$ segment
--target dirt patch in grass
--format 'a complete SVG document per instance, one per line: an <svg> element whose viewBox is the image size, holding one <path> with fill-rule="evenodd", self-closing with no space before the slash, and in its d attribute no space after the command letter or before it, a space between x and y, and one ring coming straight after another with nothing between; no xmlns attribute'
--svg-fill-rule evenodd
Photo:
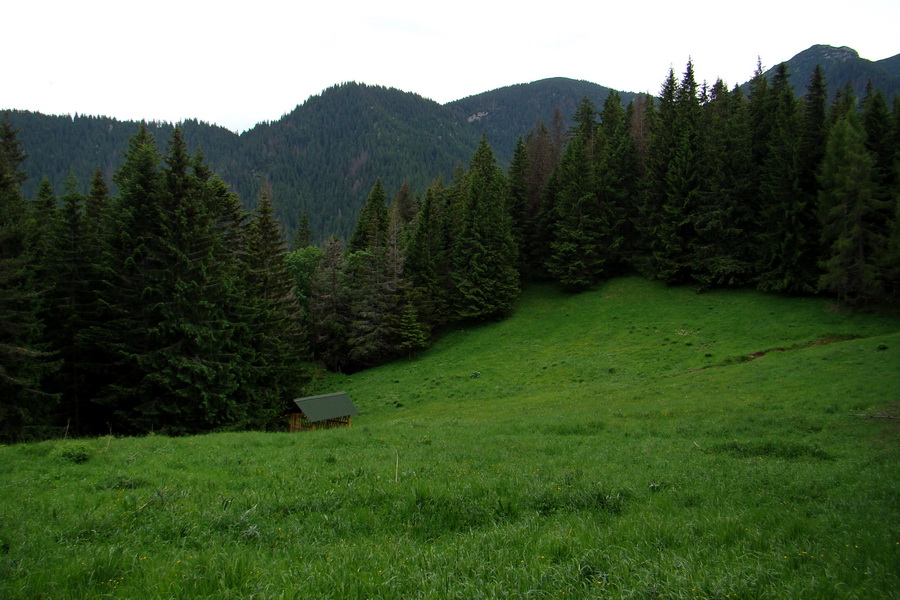
<svg viewBox="0 0 900 600"><path fill-rule="evenodd" d="M748 362L759 358L773 352L784 352L804 349L819 346L829 345L839 342L858 339L862 336L855 335L831 335L825 334L809 342L798 344L788 347L777 347L759 351L737 357L726 359L718 363L689 370L678 374L683 375L716 367L722 367L744 362Z"/></svg>
<svg viewBox="0 0 900 600"><path fill-rule="evenodd" d="M873 423L878 423L881 427L881 431L876 438L876 444L881 448L887 450L892 454L900 453L900 448L897 443L900 438L900 400L896 400L891 402L881 410L875 413L855 414L852 416L869 420Z"/></svg>

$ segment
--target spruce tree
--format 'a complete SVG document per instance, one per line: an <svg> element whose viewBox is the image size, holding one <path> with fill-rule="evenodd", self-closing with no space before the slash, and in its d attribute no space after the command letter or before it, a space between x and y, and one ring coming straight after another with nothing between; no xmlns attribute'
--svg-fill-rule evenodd
<svg viewBox="0 0 900 600"><path fill-rule="evenodd" d="M751 209L753 196L753 171L750 159L749 131L743 94L737 86L730 92L722 80L718 80L710 90L708 102L704 105L702 122L704 143L700 193L694 219L696 238L691 251L692 277L702 288L741 285L750 281L753 274L750 247L755 215Z"/></svg>
<svg viewBox="0 0 900 600"><path fill-rule="evenodd" d="M389 344L391 356L408 354L425 347L428 337L425 323L420 319L411 279L408 277L405 265L407 259L405 239L406 231L410 224L403 221L399 211L392 211L385 248L386 292L390 299L388 307L388 318L390 330Z"/></svg>
<svg viewBox="0 0 900 600"><path fill-rule="evenodd" d="M109 312L104 304L108 299L104 293L109 289L111 257L110 235L112 218L109 187L100 169L96 169L92 177L89 190L84 199L79 221L80 229L80 256L84 263L80 284L83 304L78 305L79 325L75 341L78 360L78 365L67 365L67 369L80 375L77 381L77 395L64 399L66 409L76 428L76 432L101 432L106 425L105 417L97 413L103 409L93 400L105 386L108 372L105 366L109 355L108 348L96 345L93 341L97 331L106 326L105 319Z"/></svg>
<svg viewBox="0 0 900 600"><path fill-rule="evenodd" d="M895 158L894 166L895 170L894 179L900 185L900 171L900 155L900 95L893 96L890 119L891 125L890 130L890 134L888 138L888 148Z"/></svg>
<svg viewBox="0 0 900 600"><path fill-rule="evenodd" d="M413 340L408 336L416 337L411 323L405 323L406 330L401 332L400 328L410 303L410 284L404 272L405 255L401 240L404 227L399 213L392 211L388 229L384 238L366 249L350 254L348 260L349 290L351 302L351 317L348 332L349 353L359 367L364 368L379 364L400 354L402 345L406 349Z"/></svg>
<svg viewBox="0 0 900 600"><path fill-rule="evenodd" d="M827 118L829 131L840 119L845 117L850 113L856 111L857 105L857 98L851 81L847 81L843 87L836 90L834 98L828 111Z"/></svg>
<svg viewBox="0 0 900 600"><path fill-rule="evenodd" d="M351 364L349 353L348 341L350 318L350 300L348 292L346 259L340 240L331 236L324 244L322 259L313 277L309 305L309 314L311 349L314 359L320 361L330 370L341 371Z"/></svg>
<svg viewBox="0 0 900 600"><path fill-rule="evenodd" d="M230 396L230 414L227 428L258 428L270 425L272 418L280 412L282 398L272 391L278 383L272 373L273 364L279 364L277 354L269 354L268 349L271 343L265 308L270 304L260 294L260 280L257 250L259 232L239 199L218 176L209 172L200 155L195 154L193 173L203 185L216 235L213 253L220 269L218 274L223 286L221 290L221 306L230 331L228 337L223 339L222 354L232 356L234 389ZM274 227L280 234L280 226Z"/></svg>
<svg viewBox="0 0 900 600"><path fill-rule="evenodd" d="M594 156L593 140L580 133L569 142L558 171L562 184L555 199L553 235L546 267L550 275L565 288L574 291L586 289L598 283L604 275L609 257L609 250L603 236L604 222L599 198L597 194L596 167Z"/></svg>
<svg viewBox="0 0 900 600"><path fill-rule="evenodd" d="M861 117L863 130L865 134L865 147L875 159L873 177L879 199L886 202L897 192L897 170L898 148L893 139L891 117L886 100L882 91L874 89L869 81L866 95L863 99Z"/></svg>
<svg viewBox="0 0 900 600"><path fill-rule="evenodd" d="M165 424L174 432L202 431L245 424L249 407L234 402L240 385L243 365L235 359L241 352L232 343L237 326L228 306L237 300L233 264L220 249L222 241L218 227L219 206L214 187L209 186L210 171L202 159L195 159L187 151L180 128L176 128L169 143L162 176L165 182L161 195L164 229L158 243L159 261L168 265L166 275L158 282L164 301L159 311L160 323L155 348L143 361L148 373L148 382L157 386L159 396L142 407L142 412L156 420L157 426Z"/></svg>
<svg viewBox="0 0 900 600"><path fill-rule="evenodd" d="M440 197L442 202L442 217L447 244L451 251L456 245L462 234L465 220L467 194L468 186L467 171L460 163L455 169L453 178L449 186L443 187Z"/></svg>
<svg viewBox="0 0 900 600"><path fill-rule="evenodd" d="M38 213L55 212L57 208L57 199L52 185L48 177L44 176L40 182L35 200L35 208Z"/></svg>
<svg viewBox="0 0 900 600"><path fill-rule="evenodd" d="M880 299L883 289L883 278L876 259L879 250L889 243L881 217L884 202L876 199L874 179L875 159L865 148L865 136L855 114L851 113L836 123L830 134L822 167L820 196L824 246L828 249L823 265L824 272L819 281L819 289L836 295L840 302L850 304L866 304Z"/></svg>
<svg viewBox="0 0 900 600"><path fill-rule="evenodd" d="M673 159L676 146L676 93L679 86L674 74L674 70L670 69L662 86L658 102L648 101L646 108L647 133L649 140L647 144L646 173L639 198L638 217L641 253L645 258L641 259L638 268L645 275L652 278L663 277L661 266L656 257L665 250L659 228L666 226L664 207L667 196L667 174Z"/></svg>
<svg viewBox="0 0 900 600"><path fill-rule="evenodd" d="M507 315L519 293L519 277L516 269L517 253L507 206L507 183L504 175L496 164L495 157L484 135L473 157L464 182L464 203L462 207L462 227L453 250L452 261L452 275L455 286L454 308L456 318L463 321L493 319Z"/></svg>
<svg viewBox="0 0 900 600"><path fill-rule="evenodd" d="M427 347L429 337L425 326L419 317L418 310L413 302L407 302L404 306L397 327L397 333L399 340L397 348L398 354L405 355L413 354Z"/></svg>
<svg viewBox="0 0 900 600"><path fill-rule="evenodd" d="M351 253L368 248L374 245L382 244L388 227L388 212L385 191L381 180L377 179L360 213L353 233L348 243L347 252Z"/></svg>
<svg viewBox="0 0 900 600"><path fill-rule="evenodd" d="M748 96L747 115L750 134L751 161L753 165L759 166L764 163L769 151L769 142L775 114L773 94L770 89L769 82L763 71L761 62L758 58L756 70L748 85L749 89Z"/></svg>
<svg viewBox="0 0 900 600"><path fill-rule="evenodd" d="M159 309L165 300L159 282L168 265L160 261L158 250L164 222L161 198L164 183L160 170L160 158L156 144L146 125L142 123L137 133L131 137L124 161L114 177L119 193L110 210L118 217L110 222L109 250L102 268L103 286L99 294L99 312L97 320L83 335L84 342L95 359L91 367L91 377L104 383L94 397L97 433L102 424L119 433L139 433L151 430L156 425L153 416L146 420L140 413L146 402L158 396L157 390L149 388L143 361L155 349L154 334L159 331Z"/></svg>
<svg viewBox="0 0 900 600"><path fill-rule="evenodd" d="M550 252L549 245L552 238L553 212L549 200L556 193L548 188L549 180L559 165L561 154L555 147L554 137L541 120L525 139L526 162L525 183L525 204L518 213L523 215L519 228L521 233L520 259L526 278L541 279L547 278L545 263ZM513 176L511 172L510 177L512 186ZM519 189L515 194L522 194Z"/></svg>
<svg viewBox="0 0 900 600"><path fill-rule="evenodd" d="M427 189L420 209L412 225L406 248L405 272L412 286L411 294L426 330L433 331L446 323L450 319L449 310L449 300L451 289L450 270L451 246L448 233L447 208L444 198L444 188L439 181Z"/></svg>
<svg viewBox="0 0 900 600"><path fill-rule="evenodd" d="M390 211L396 215L402 230L404 230L414 218L418 210L418 201L409 183L405 182L397 192L391 204Z"/></svg>
<svg viewBox="0 0 900 600"><path fill-rule="evenodd" d="M650 124L653 106L653 98L645 94L640 94L629 104L628 117L628 129L634 144L637 163L635 176L641 181L646 175L648 154L649 150L650 130Z"/></svg>
<svg viewBox="0 0 900 600"><path fill-rule="evenodd" d="M301 321L305 322L308 315L308 303L310 296L313 276L323 256L323 250L317 246L306 246L291 251L285 258L288 270L292 275L295 286L295 294L301 314Z"/></svg>
<svg viewBox="0 0 900 600"><path fill-rule="evenodd" d="M36 278L38 265L35 246L37 215L33 214L28 204L21 195L20 188L27 175L21 168L26 156L16 130L11 127L8 113L0 122L0 399L0 440L10 442L41 435L40 429L48 424L50 411L56 399L42 390L44 378L57 367L44 347L44 325L39 316L43 301L43 292Z"/></svg>
<svg viewBox="0 0 900 600"><path fill-rule="evenodd" d="M555 229L557 225L558 217L557 205L559 202L563 187L563 179L561 165L559 163L550 174L539 196L539 209L536 215L530 246L525 249L529 254L532 270L535 278L549 280L553 279L548 269L548 263L553 253L552 245L555 240Z"/></svg>
<svg viewBox="0 0 900 600"><path fill-rule="evenodd" d="M554 165L558 164L562 157L568 137L566 126L566 118L560 106L556 105L553 110L549 126L550 148L550 163Z"/></svg>
<svg viewBox="0 0 900 600"><path fill-rule="evenodd" d="M669 283L685 283L695 269L692 256L697 238L695 219L700 197L702 150L700 122L701 107L692 64L689 60L681 82L674 94L671 119L672 130L669 134L672 145L667 154L668 160L660 184L660 211L654 229L655 244L652 255L653 275Z"/></svg>
<svg viewBox="0 0 900 600"><path fill-rule="evenodd" d="M102 221L106 217L110 201L110 194L109 187L100 168L96 168L93 174L90 183L90 189L85 200L85 218L88 229L100 229Z"/></svg>
<svg viewBox="0 0 900 600"><path fill-rule="evenodd" d="M798 147L798 165L801 191L807 196L815 198L818 192L818 183L816 179L825 150L828 132L826 109L827 97L827 88L822 67L818 64L810 77L802 103L801 120Z"/></svg>
<svg viewBox="0 0 900 600"><path fill-rule="evenodd" d="M41 265L38 274L41 279L47 277L46 269L48 260L55 242L54 236L57 228L59 217L58 199L48 177L43 177L39 185L38 191L33 203L32 210L33 214L39 216L35 222L35 250L37 259ZM74 177L70 171L69 178Z"/></svg>
<svg viewBox="0 0 900 600"><path fill-rule="evenodd" d="M638 192L638 155L634 140L629 131L629 116L623 108L619 94L613 90L605 100L598 131L596 148L598 196L601 202L603 230L601 230L612 265L632 263L639 248L637 225L638 218L636 197Z"/></svg>
<svg viewBox="0 0 900 600"><path fill-rule="evenodd" d="M585 289L599 282L620 258L619 251L622 241L622 225L627 217L628 178L635 168L628 150L630 139L625 130L624 116L618 94L610 93L603 108L606 122L597 123L596 114L590 101L584 99L576 115L576 125L558 170L560 188L555 192L552 232L553 236L546 264L548 272L565 287L575 291Z"/></svg>
<svg viewBox="0 0 900 600"><path fill-rule="evenodd" d="M96 282L92 269L92 249L87 245L95 241L87 236L84 224L83 207L86 197L79 192L75 175L71 173L67 179L59 218L52 233L53 243L48 257L47 268L49 290L45 322L48 326L49 339L54 352L61 362L61 367L52 380L53 391L61 395L62 420L72 427L72 431L77 435L82 434L82 412L92 388L85 380L85 364L87 360L81 349L80 336L92 321L94 296L93 292Z"/></svg>
<svg viewBox="0 0 900 600"><path fill-rule="evenodd" d="M294 239L293 248L296 250L302 249L310 246L312 241L312 232L309 220L308 211L304 210L301 216Z"/></svg>
<svg viewBox="0 0 900 600"><path fill-rule="evenodd" d="M568 140L581 136L588 144L593 144L594 138L598 125L596 108L593 102L589 98L584 97L576 109L572 119L574 124L569 131Z"/></svg>
<svg viewBox="0 0 900 600"><path fill-rule="evenodd" d="M385 197L381 181L377 180L359 217L348 253L346 274L350 311L347 333L348 353L352 369L374 366L397 355L400 342L398 330L401 315L408 301L409 286L403 269L404 255L403 242L404 232L415 213L414 198L408 185L401 188L389 211L385 205Z"/></svg>
<svg viewBox="0 0 900 600"><path fill-rule="evenodd" d="M896 204L900 196L900 145L896 140L891 119L891 114L882 91L874 89L871 82L867 85L867 92L862 102L861 122L865 138L865 147L873 160L872 179L875 211L870 220L874 235L887 241L875 249L874 262L878 270L879 285L883 294L892 295L895 287L891 273L896 269L890 249L890 240L895 226Z"/></svg>
<svg viewBox="0 0 900 600"><path fill-rule="evenodd" d="M391 323L389 316L392 300L386 272L387 268L385 247L379 241L376 245L348 254L348 293L350 297L350 316L347 333L348 353L353 362L351 369L365 368L377 365L390 353Z"/></svg>
<svg viewBox="0 0 900 600"><path fill-rule="evenodd" d="M886 294L895 300L900 300L900 95L895 95L892 104L890 134L887 141L887 150L894 157L892 173L888 179L889 183L888 191L889 197L893 197L893 213L889 221L889 241L880 259L881 267L885 275Z"/></svg>
<svg viewBox="0 0 900 600"><path fill-rule="evenodd" d="M791 293L808 293L815 290L818 276L817 258L820 235L816 206L813 199L804 195L801 188L799 161L799 139L800 115L785 63L781 63L773 77L771 93L773 112L773 119L765 156L760 169L759 182L760 246L758 286L761 290Z"/></svg>
<svg viewBox="0 0 900 600"><path fill-rule="evenodd" d="M520 136L517 141L507 174L508 188L508 203L509 213L512 224L513 237L518 248L522 249L526 248L530 217L528 191L528 181L529 159L524 141ZM525 255L524 251L519 254L520 262L518 268L521 272L525 270Z"/></svg>
<svg viewBox="0 0 900 600"><path fill-rule="evenodd" d="M247 259L244 266L252 304L252 327L255 352L260 359L257 365L257 405L253 407L254 418L261 422L272 419L284 408L285 402L294 397L305 382L306 372L302 365L309 357L300 325L300 310L295 293L296 284L287 266L287 251L271 198L271 188L264 186L249 226Z"/></svg>

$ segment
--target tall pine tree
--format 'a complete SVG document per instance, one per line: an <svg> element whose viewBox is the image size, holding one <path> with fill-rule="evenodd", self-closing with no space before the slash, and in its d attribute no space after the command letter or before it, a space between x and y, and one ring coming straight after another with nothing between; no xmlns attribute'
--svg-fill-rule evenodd
<svg viewBox="0 0 900 600"><path fill-rule="evenodd" d="M674 96L671 137L672 146L668 154L668 161L661 182L660 213L653 231L657 243L652 254L654 276L669 283L685 283L696 269L692 263L694 248L697 238L695 222L700 196L702 149L700 122L701 107L692 64L689 60L681 82Z"/></svg>
<svg viewBox="0 0 900 600"><path fill-rule="evenodd" d="M0 441L16 441L41 435L40 428L48 424L49 413L56 399L42 391L42 381L57 367L45 350L43 324L39 317L44 299L43 290L36 278L38 264L35 245L36 221L42 215L34 215L21 194L20 187L27 177L21 167L26 157L16 130L10 125L8 113L0 122L0 398Z"/></svg>
<svg viewBox="0 0 900 600"><path fill-rule="evenodd" d="M694 218L696 237L691 254L692 278L704 288L747 284L753 278L751 249L755 215L752 210L753 188L753 171L750 159L749 130L743 93L736 86L731 92L721 79L711 88L708 101L703 108L704 151L701 169L701 193Z"/></svg>
<svg viewBox="0 0 900 600"><path fill-rule="evenodd" d="M263 186L257 207L251 218L248 235L248 249L244 265L244 276L249 289L252 342L257 358L256 387L256 404L253 408L254 418L263 423L278 415L287 401L299 393L307 375L304 363L310 356L304 340L306 336L301 328L300 309L295 293L296 283L288 269L287 252L280 225L276 218L270 187Z"/></svg>
<svg viewBox="0 0 900 600"><path fill-rule="evenodd" d="M452 275L455 286L455 313L458 320L479 320L499 318L509 313L519 293L519 277L516 269L517 253L507 206L507 183L504 175L497 165L493 153L484 135L465 175L461 230L454 247L452 258Z"/></svg>
<svg viewBox="0 0 900 600"><path fill-rule="evenodd" d="M765 155L761 164L759 179L759 212L761 229L759 233L759 286L761 290L791 293L808 293L815 290L818 276L817 253L820 235L816 206L812 198L804 195L801 188L799 157L799 137L800 116L785 62L776 69L770 92L773 117Z"/></svg>
<svg viewBox="0 0 900 600"><path fill-rule="evenodd" d="M342 371L352 364L348 342L350 322L350 301L347 271L347 263L341 242L336 237L330 237L324 244L322 258L312 280L309 304L309 315L311 348L314 359L320 361L329 369L335 371Z"/></svg>
<svg viewBox="0 0 900 600"><path fill-rule="evenodd" d="M865 137L856 115L851 113L836 123L829 137L820 180L822 189L820 195L824 245L828 250L823 266L824 272L819 281L820 290L835 294L840 301L847 304L866 304L880 299L883 288L883 280L876 258L878 251L888 243L881 216L884 202L877 199L874 181L875 160L865 147Z"/></svg>
<svg viewBox="0 0 900 600"><path fill-rule="evenodd" d="M419 315L426 329L432 331L446 324L450 318L449 307L452 282L450 278L451 269L450 265L452 245L449 234L448 212L443 185L438 181L427 189L420 209L412 225L406 248L405 272L413 288L411 294Z"/></svg>
<svg viewBox="0 0 900 600"><path fill-rule="evenodd" d="M613 249L609 247L609 240L604 237L608 223L604 221L605 214L598 193L596 150L596 134L597 130L596 113L592 104L588 99L584 99L579 107L575 117L576 124L558 169L558 176L561 184L554 198L554 209L550 253L545 262L549 274L565 288L575 291L586 289L599 282L604 275Z"/></svg>
<svg viewBox="0 0 900 600"><path fill-rule="evenodd" d="M648 101L645 108L646 136L646 173L639 197L638 214L638 224L640 255L638 269L645 275L652 278L663 278L662 268L656 257L665 250L658 230L666 225L664 207L667 195L667 186L666 179L669 167L673 160L676 143L676 95L679 85L671 68L661 88L658 102Z"/></svg>
<svg viewBox="0 0 900 600"><path fill-rule="evenodd" d="M602 232L608 255L608 262L615 266L620 263L633 263L639 248L637 225L638 161L637 147L629 130L629 116L622 106L619 94L613 90L606 98L600 117L596 147L598 197L601 203Z"/></svg>
<svg viewBox="0 0 900 600"><path fill-rule="evenodd" d="M377 245L383 244L388 226L388 214L386 194L381 180L377 179L360 213L353 233L348 244L347 251L351 253Z"/></svg>

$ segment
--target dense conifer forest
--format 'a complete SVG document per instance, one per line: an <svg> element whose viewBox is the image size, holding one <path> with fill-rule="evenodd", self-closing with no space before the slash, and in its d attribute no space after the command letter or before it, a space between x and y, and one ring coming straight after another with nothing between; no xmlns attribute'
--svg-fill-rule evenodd
<svg viewBox="0 0 900 600"><path fill-rule="evenodd" d="M420 190L403 182L427 176L419 162L399 163L411 176L391 183L376 177L350 233L339 237L315 230L326 222L302 210L292 217L289 243L275 211L291 174L273 169L247 174L258 179L251 211L214 170L203 151L185 142L193 122L164 130L143 124L128 140L124 160L111 174L98 166L88 181L72 172L60 188L43 179L33 193L24 193L26 148L8 114L0 123L0 435L9 441L62 434L190 433L271 426L289 399L301 394L316 367L352 372L418 352L449 327L503 318L510 313L524 282L546 279L576 293L624 272L698 289L751 286L774 293L830 295L841 306L876 310L895 305L900 293L900 98L870 84L859 97L849 84L829 95L823 68L814 68L799 95L783 63L769 77L760 67L746 87L697 83L690 61L682 73L668 72L658 97L607 92L601 105L586 96L564 120L539 121L515 142L509 161L499 162L486 131L452 177L433 179ZM276 155L291 138L259 138L258 153ZM465 137L444 130L434 152ZM381 135L376 125L357 136ZM84 162L104 160L86 150ZM322 135L317 129L295 135Z"/></svg>

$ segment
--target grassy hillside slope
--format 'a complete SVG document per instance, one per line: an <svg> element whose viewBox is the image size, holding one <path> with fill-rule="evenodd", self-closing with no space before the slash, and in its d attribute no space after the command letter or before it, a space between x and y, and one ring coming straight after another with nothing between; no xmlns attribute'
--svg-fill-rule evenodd
<svg viewBox="0 0 900 600"><path fill-rule="evenodd" d="M330 376L321 382L322 392L346 388L362 412L349 429L300 434L222 434L176 439L157 437L52 442L0 448L0 598L893 598L900 587L900 505L896 421L877 417L896 413L900 380L900 318L834 312L824 300L782 298L738 291L697 294L628 277L576 297L539 287L529 291L510 320L451 333L421 357L350 376Z"/></svg>

